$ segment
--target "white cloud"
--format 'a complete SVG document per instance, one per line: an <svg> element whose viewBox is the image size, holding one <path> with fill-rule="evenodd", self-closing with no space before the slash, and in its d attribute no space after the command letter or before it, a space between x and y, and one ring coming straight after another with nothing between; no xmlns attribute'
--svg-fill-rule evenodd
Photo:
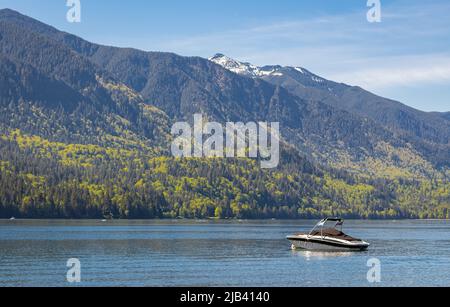
<svg viewBox="0 0 450 307"><path fill-rule="evenodd" d="M395 57L387 57L371 59L366 59L363 65L358 65L356 69L349 71L338 72L330 75L329 77L334 80L354 85L358 85L370 90L377 90L399 86L414 86L420 84L444 84L450 82L450 55L434 54L427 55Z"/></svg>

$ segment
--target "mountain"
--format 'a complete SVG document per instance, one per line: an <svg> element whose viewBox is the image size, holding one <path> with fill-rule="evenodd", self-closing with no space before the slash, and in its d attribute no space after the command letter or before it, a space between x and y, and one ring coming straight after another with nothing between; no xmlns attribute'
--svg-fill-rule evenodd
<svg viewBox="0 0 450 307"><path fill-rule="evenodd" d="M281 218L318 217L324 215L341 215L349 217L447 217L449 196L445 174L434 159L392 129L374 120L324 102L297 95L283 86L263 79L268 76L276 77L278 68L263 68L247 67L248 75L240 75L209 60L198 57L185 57L170 53L152 52L94 44L11 10L0 10L0 200L0 217L23 217L94 218L105 217L134 218L218 217L223 218ZM277 170L263 171L253 159L175 159L170 156L171 124L179 120L192 120L194 113L201 113L216 121L279 121L281 125L282 145L281 163Z"/></svg>
<svg viewBox="0 0 450 307"><path fill-rule="evenodd" d="M260 78L271 75L278 76L282 75L279 70L283 68L280 66L272 66L258 67L253 65L249 63L245 63L237 61L222 54L216 54L216 55L208 59L211 61L237 74L242 75L248 77L256 78Z"/></svg>
<svg viewBox="0 0 450 307"><path fill-rule="evenodd" d="M447 113L435 113L435 115L439 116L445 119L450 121L450 112L445 112Z"/></svg>
<svg viewBox="0 0 450 307"><path fill-rule="evenodd" d="M60 45L93 64L101 71L139 95L145 103L153 106L164 112L172 120L186 119L191 121L194 113L203 113L213 120L221 122L230 121L277 121L281 122L282 134L285 142L291 144L310 159L325 165L367 174L398 173L415 176L434 176L433 165L440 166L439 155L445 155L441 160L447 161L445 154L436 153L438 147L410 147L408 140L398 137L396 133L373 120L309 97L299 97L280 85L275 85L260 78L250 78L238 75L206 59L195 57L184 57L169 53L153 52L103 46L91 43L70 34L62 32L37 21L11 11L2 12L0 19L23 31L32 33ZM250 65L247 70L260 75L277 75L277 67L268 67L255 70ZM11 44L15 43L13 38Z"/></svg>
<svg viewBox="0 0 450 307"><path fill-rule="evenodd" d="M24 17L8 9L0 12L0 65L2 69L1 81L2 85L0 92L1 124L3 128L21 129L30 133L35 133L51 139L84 143L96 143L109 142L113 139L122 144L134 142L149 145L161 144L165 140L168 129L167 118L163 112L147 106L140 95L113 78L103 69L59 43L33 31L27 31L9 20L14 16L19 19ZM165 123L165 128L161 129Z"/></svg>
<svg viewBox="0 0 450 307"><path fill-rule="evenodd" d="M339 109L370 119L388 129L404 141L413 145L421 154L425 156L438 166L447 166L450 159L450 122L448 122L448 114L428 113L417 110L398 102L375 95L361 88L331 81L314 74L304 68L298 67L267 66L259 67L250 64L237 61L222 54L218 54L209 59L214 63L218 64L231 71L241 75L253 78L259 78L286 89L291 93L303 99L322 102Z"/></svg>

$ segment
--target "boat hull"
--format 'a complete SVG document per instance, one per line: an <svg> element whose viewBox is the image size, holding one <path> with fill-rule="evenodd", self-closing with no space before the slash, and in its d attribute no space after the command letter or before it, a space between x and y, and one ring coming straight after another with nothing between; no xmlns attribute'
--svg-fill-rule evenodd
<svg viewBox="0 0 450 307"><path fill-rule="evenodd" d="M299 249L317 251L362 251L367 250L370 244L363 242L347 242L340 240L335 240L328 238L311 238L299 236L292 236L287 238L292 244L293 249Z"/></svg>

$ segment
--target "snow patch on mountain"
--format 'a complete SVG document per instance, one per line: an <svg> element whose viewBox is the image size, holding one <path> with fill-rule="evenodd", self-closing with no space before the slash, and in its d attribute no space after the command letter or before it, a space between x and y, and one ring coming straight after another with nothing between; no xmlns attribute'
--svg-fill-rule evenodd
<svg viewBox="0 0 450 307"><path fill-rule="evenodd" d="M284 76L280 69L283 67L277 66L272 66L260 67L244 62L240 62L222 54L217 54L209 59L209 60L237 74L246 76L254 78L258 78L268 76Z"/></svg>
<svg viewBox="0 0 450 307"><path fill-rule="evenodd" d="M211 61L235 73L242 75L251 76L255 76L257 75L259 70L258 67L252 65L248 63L244 63L237 61L222 54L216 54L216 55L208 59Z"/></svg>
<svg viewBox="0 0 450 307"><path fill-rule="evenodd" d="M313 76L312 75L311 80L318 83L322 83L325 81L323 79Z"/></svg>
<svg viewBox="0 0 450 307"><path fill-rule="evenodd" d="M294 67L295 70L303 74L307 74L306 73L301 67Z"/></svg>
<svg viewBox="0 0 450 307"><path fill-rule="evenodd" d="M228 70L241 75L253 78L274 77L282 77L286 74L290 75L294 72L299 73L303 76L301 78L307 79L319 84L323 84L327 81L311 73L307 70L303 68L299 67L283 67L278 65L259 67L245 62L241 62L222 54L217 54L209 59L209 60L223 67Z"/></svg>

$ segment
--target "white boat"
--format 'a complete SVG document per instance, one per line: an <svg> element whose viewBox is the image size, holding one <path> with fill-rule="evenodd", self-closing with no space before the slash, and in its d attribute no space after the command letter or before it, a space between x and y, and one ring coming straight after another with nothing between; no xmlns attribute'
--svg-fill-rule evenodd
<svg viewBox="0 0 450 307"><path fill-rule="evenodd" d="M308 234L304 233L300 233L286 237L292 244L292 249L300 249L318 251L362 251L367 250L370 244L362 240L351 237L342 232L342 228L345 220L338 218L326 218L318 223ZM325 228L325 225L330 222L334 222L334 227L330 228ZM340 227L340 230L337 228Z"/></svg>

